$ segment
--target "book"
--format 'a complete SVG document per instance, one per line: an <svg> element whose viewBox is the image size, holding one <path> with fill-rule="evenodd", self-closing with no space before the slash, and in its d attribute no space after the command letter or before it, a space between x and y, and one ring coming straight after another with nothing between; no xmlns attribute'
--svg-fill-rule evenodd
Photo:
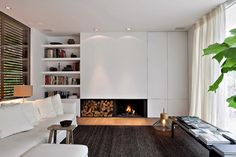
<svg viewBox="0 0 236 157"><path fill-rule="evenodd" d="M212 148L215 152L217 152L220 156L229 157L236 157L236 145L228 144L214 144Z"/></svg>
<svg viewBox="0 0 236 157"><path fill-rule="evenodd" d="M222 136L229 140L230 142L236 144L236 135L229 132L226 132L222 133Z"/></svg>
<svg viewBox="0 0 236 157"><path fill-rule="evenodd" d="M223 137L221 134L217 133L205 133L207 134L203 134L199 135L199 139L207 145L218 144L225 144L230 143L230 141Z"/></svg>
<svg viewBox="0 0 236 157"><path fill-rule="evenodd" d="M209 133L212 134L212 132L207 129L189 129L189 132L196 137L199 137L200 135L209 134Z"/></svg>
<svg viewBox="0 0 236 157"><path fill-rule="evenodd" d="M201 129L189 129L189 132L196 137L197 137L201 134L206 133Z"/></svg>
<svg viewBox="0 0 236 157"><path fill-rule="evenodd" d="M202 122L198 123L195 123L191 124L192 127L196 129L207 129L211 131L213 131L217 130L217 128L212 126L212 125Z"/></svg>

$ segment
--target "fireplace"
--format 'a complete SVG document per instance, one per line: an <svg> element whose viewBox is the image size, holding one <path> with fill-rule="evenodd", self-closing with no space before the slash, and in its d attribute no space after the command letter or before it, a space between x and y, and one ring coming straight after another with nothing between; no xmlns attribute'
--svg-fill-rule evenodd
<svg viewBox="0 0 236 157"><path fill-rule="evenodd" d="M145 99L81 99L81 117L147 117L147 100Z"/></svg>
<svg viewBox="0 0 236 157"><path fill-rule="evenodd" d="M116 117L147 117L147 101L144 99L117 99L115 104L114 105L114 109L113 116Z"/></svg>

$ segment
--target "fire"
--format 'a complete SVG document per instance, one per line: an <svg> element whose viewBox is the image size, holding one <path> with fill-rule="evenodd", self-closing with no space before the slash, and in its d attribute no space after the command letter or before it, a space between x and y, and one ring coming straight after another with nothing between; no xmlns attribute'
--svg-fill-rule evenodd
<svg viewBox="0 0 236 157"><path fill-rule="evenodd" d="M132 112L132 108L129 104L126 109L127 114L128 113L131 113Z"/></svg>

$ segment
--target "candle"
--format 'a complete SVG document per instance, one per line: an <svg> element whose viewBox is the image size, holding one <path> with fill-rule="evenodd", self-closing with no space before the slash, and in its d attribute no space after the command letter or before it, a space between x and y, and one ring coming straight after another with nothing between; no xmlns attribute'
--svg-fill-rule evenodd
<svg viewBox="0 0 236 157"><path fill-rule="evenodd" d="M166 120L164 118L162 121L162 126L165 127L166 125Z"/></svg>

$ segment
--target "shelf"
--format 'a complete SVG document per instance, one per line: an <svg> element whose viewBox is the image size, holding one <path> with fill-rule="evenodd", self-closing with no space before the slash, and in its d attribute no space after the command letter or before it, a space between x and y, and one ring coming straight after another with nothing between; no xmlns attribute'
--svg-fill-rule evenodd
<svg viewBox="0 0 236 157"><path fill-rule="evenodd" d="M57 45L45 44L46 45L42 45L42 47L47 48L76 48L80 47L80 44L61 44Z"/></svg>
<svg viewBox="0 0 236 157"><path fill-rule="evenodd" d="M42 85L42 87L51 88L77 88L81 86L79 85Z"/></svg>
<svg viewBox="0 0 236 157"><path fill-rule="evenodd" d="M43 61L78 61L81 59L79 58L42 58Z"/></svg>
<svg viewBox="0 0 236 157"><path fill-rule="evenodd" d="M80 71L44 71L46 72L42 72L42 74L80 74Z"/></svg>

